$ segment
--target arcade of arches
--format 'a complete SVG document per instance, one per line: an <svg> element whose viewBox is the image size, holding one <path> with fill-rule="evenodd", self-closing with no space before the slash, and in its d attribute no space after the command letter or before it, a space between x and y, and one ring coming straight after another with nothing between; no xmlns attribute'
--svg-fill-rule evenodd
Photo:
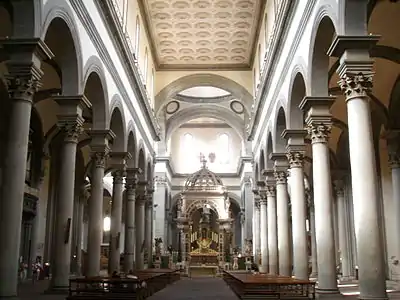
<svg viewBox="0 0 400 300"><path fill-rule="evenodd" d="M280 0L217 0L213 1L137 0L5 0L0 2L0 198L0 297L16 297L19 283L32 275L32 265L36 260L51 274L50 290L67 289L70 276L103 274L161 267L182 268L190 275L215 275L222 269L248 268L247 259L254 261L263 273L317 280L317 294L339 294L341 281L357 283L361 299L386 299L389 282L396 289L400 280L400 120L400 40L397 28L400 17L400 2L391 0L316 0L302 1Z"/></svg>

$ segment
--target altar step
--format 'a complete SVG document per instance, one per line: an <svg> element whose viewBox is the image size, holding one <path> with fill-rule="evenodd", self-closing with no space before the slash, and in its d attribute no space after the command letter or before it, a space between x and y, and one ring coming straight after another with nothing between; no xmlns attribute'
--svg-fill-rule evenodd
<svg viewBox="0 0 400 300"><path fill-rule="evenodd" d="M148 300L163 300L167 299L182 300L200 299L211 300L238 300L237 296L230 289L221 278L205 277L198 277L194 278L183 278L175 283L169 286L148 298Z"/></svg>

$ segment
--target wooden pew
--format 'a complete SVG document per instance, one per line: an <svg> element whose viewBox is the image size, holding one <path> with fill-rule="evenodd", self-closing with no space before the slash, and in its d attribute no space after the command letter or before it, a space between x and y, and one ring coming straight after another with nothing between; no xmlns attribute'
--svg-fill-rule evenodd
<svg viewBox="0 0 400 300"><path fill-rule="evenodd" d="M290 277L276 276L264 274L255 274L241 271L237 272L231 272L223 271L223 279L237 295L241 299L245 300L268 299L315 299L315 283L308 280L302 280L294 279Z"/></svg>
<svg viewBox="0 0 400 300"><path fill-rule="evenodd" d="M66 300L93 300L102 299L113 300L136 299L141 300L146 298L157 292L179 279L179 274L176 270L162 269L148 269L134 272L133 275L137 277L137 279L124 278L106 278L102 277L80 278L70 279L69 286L69 294Z"/></svg>

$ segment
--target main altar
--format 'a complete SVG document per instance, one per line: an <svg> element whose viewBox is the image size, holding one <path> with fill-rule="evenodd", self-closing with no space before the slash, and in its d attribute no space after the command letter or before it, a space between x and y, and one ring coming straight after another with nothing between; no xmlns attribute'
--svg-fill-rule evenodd
<svg viewBox="0 0 400 300"><path fill-rule="evenodd" d="M231 233L231 227L232 221L230 207L230 201L226 189L221 180L218 176L207 168L207 163L203 158L201 169L188 177L178 200L176 221L179 231L181 247L182 265L186 272L190 276L214 276L218 274L220 269L225 267L226 257L230 255Z"/></svg>

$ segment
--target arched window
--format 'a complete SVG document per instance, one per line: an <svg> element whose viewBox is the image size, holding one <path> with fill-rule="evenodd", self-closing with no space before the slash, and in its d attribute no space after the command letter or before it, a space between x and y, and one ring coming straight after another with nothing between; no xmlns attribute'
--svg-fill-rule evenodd
<svg viewBox="0 0 400 300"><path fill-rule="evenodd" d="M145 52L144 62L143 75L144 83L146 86L147 82L148 68L148 51L146 47Z"/></svg>
<svg viewBox="0 0 400 300"><path fill-rule="evenodd" d="M140 33L140 21L138 15L136 19L135 37L135 45L134 52L135 50L136 59L140 58L139 57L139 51Z"/></svg>
<svg viewBox="0 0 400 300"><path fill-rule="evenodd" d="M218 144L219 160L221 164L225 164L229 163L229 159L230 155L229 153L230 151L229 142L229 138L228 134L224 133L223 133L219 135L218 140Z"/></svg>

